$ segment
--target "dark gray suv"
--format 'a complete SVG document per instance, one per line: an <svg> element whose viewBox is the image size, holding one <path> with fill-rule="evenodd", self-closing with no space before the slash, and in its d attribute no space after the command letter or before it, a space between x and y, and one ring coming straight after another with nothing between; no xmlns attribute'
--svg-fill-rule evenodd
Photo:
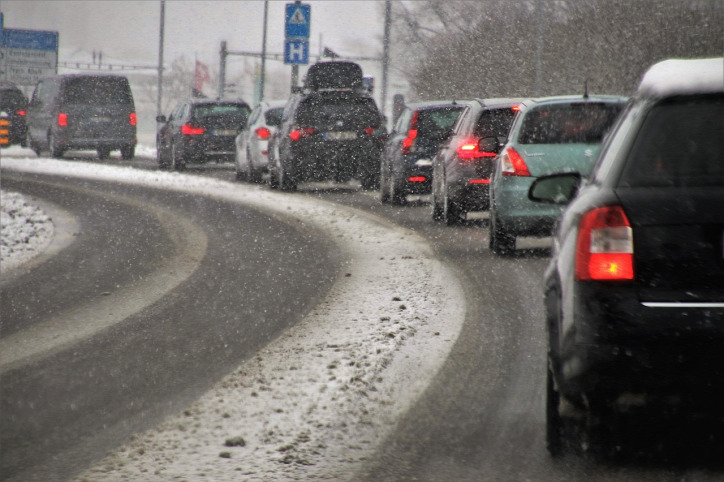
<svg viewBox="0 0 724 482"><path fill-rule="evenodd" d="M43 149L49 151L52 157L59 158L68 150L96 150L100 159L108 158L112 150L120 150L123 159L130 160L135 156L137 120L134 101L129 82L125 76L102 74L64 74L40 80L36 86L29 105L27 118L29 143L38 156Z"/></svg>

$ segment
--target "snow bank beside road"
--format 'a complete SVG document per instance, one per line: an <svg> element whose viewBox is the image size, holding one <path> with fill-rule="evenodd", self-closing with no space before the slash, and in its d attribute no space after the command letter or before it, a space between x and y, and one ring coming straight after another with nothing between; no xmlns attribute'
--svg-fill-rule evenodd
<svg viewBox="0 0 724 482"><path fill-rule="evenodd" d="M52 239L54 231L54 226L51 218L39 207L37 202L18 193L5 191L0 191L0 267L2 271L12 269L34 257L46 249Z"/></svg>
<svg viewBox="0 0 724 482"><path fill-rule="evenodd" d="M424 390L441 365L459 333L464 316L464 301L460 284L434 257L426 243L414 233L366 213L304 197L271 192L257 186L242 185L175 173L153 172L62 161L28 159L3 161L3 168L142 184L209 195L271 211L300 226L315 225L335 240L350 260L325 300L300 323L288 330L228 376L200 400L155 429L140 435L81 476L78 480L216 480L294 480L316 478L340 480L348 479L393 428L395 421Z"/></svg>

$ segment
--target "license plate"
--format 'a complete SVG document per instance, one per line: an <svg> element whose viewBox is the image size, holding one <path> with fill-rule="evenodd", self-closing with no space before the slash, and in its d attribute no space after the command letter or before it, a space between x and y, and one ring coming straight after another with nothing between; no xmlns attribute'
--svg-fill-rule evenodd
<svg viewBox="0 0 724 482"><path fill-rule="evenodd" d="M357 138L356 132L352 131L342 131L338 132L327 132L324 136L325 140L352 140Z"/></svg>
<svg viewBox="0 0 724 482"><path fill-rule="evenodd" d="M234 136L236 135L236 131L234 130L214 130L211 134L218 136Z"/></svg>

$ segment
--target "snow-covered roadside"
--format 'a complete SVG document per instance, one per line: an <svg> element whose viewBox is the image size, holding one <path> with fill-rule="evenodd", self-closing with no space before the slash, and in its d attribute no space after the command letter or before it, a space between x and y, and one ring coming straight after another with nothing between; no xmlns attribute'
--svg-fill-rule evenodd
<svg viewBox="0 0 724 482"><path fill-rule="evenodd" d="M42 252L49 246L54 234L54 225L50 216L43 211L37 202L19 193L0 190L0 271L10 270L28 261Z"/></svg>
<svg viewBox="0 0 724 482"><path fill-rule="evenodd" d="M187 409L113 453L76 480L193 480L203 477L209 480L294 480L315 478L347 480L394 426L394 422L422 392L441 365L460 330L464 315L464 301L460 284L434 257L426 243L414 233L362 212L306 198L275 193L262 188L173 173L153 172L45 159L3 159L3 169L41 172L133 183L210 195L272 211L303 226L311 223L326 232L351 259L326 299L299 324L286 332Z"/></svg>

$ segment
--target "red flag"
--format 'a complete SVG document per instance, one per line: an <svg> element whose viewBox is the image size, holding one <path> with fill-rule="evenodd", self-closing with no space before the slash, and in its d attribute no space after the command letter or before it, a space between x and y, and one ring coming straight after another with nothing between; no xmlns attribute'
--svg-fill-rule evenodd
<svg viewBox="0 0 724 482"><path fill-rule="evenodd" d="M210 82L210 77L209 70L207 65L197 60L195 64L195 72L194 89L201 92L205 83Z"/></svg>

